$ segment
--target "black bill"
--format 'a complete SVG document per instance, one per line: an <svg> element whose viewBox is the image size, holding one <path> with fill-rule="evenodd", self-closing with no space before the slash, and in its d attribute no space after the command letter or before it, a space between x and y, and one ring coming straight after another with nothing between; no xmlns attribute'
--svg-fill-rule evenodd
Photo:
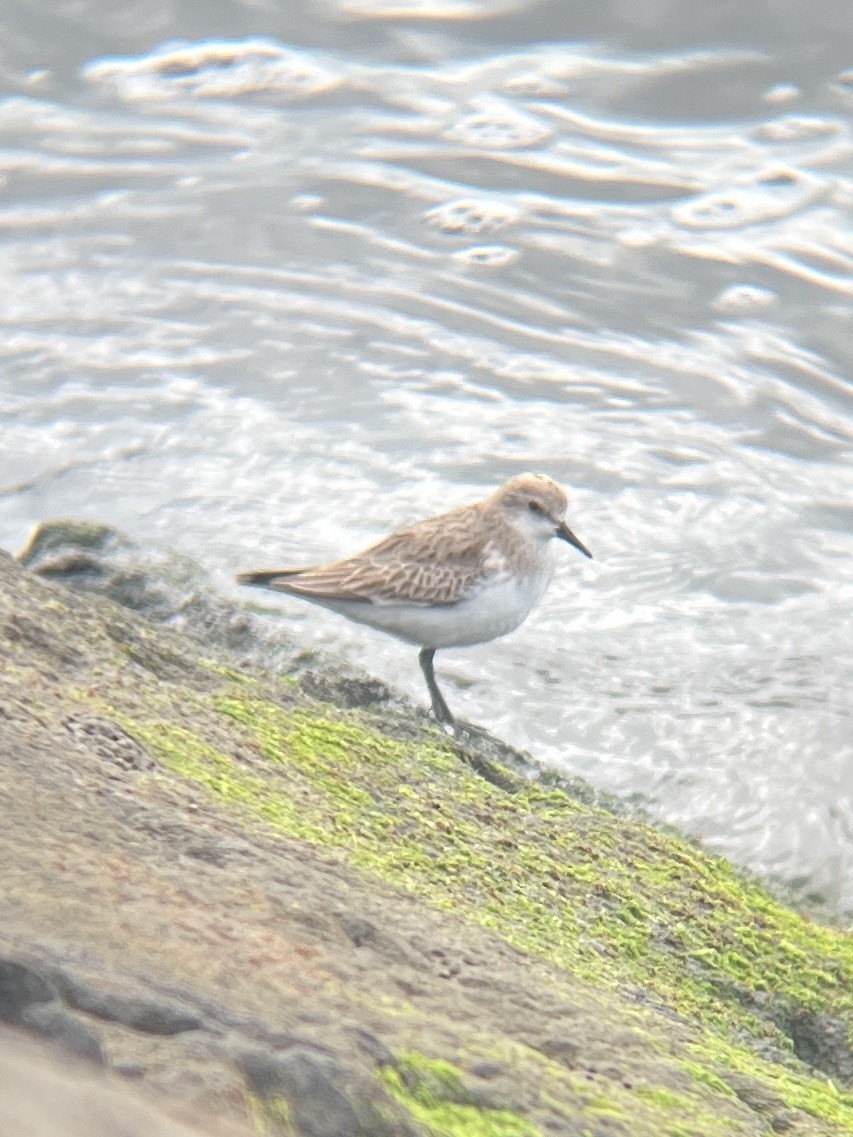
<svg viewBox="0 0 853 1137"><path fill-rule="evenodd" d="M556 527L556 535L576 548L588 558L592 559L592 554L569 528L563 521Z"/></svg>

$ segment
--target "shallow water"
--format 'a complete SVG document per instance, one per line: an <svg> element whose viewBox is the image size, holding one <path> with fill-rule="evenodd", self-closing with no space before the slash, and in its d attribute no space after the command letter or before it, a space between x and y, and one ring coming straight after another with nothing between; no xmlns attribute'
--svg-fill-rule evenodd
<svg viewBox="0 0 853 1137"><path fill-rule="evenodd" d="M390 527L481 496L514 471L544 470L572 489L571 525L596 556L589 563L568 547L543 607L507 640L437 656L450 706L543 759L638 800L737 860L853 911L853 795L850 379L853 305L853 38L847 0L794 10L782 0L720 20L699 2L565 5L506 0L422 3L331 0L306 19L299 4L269 13L236 4L108 6L94 1L49 13L22 5L0 17L0 361L0 546L16 550L39 519L90 516L192 554L229 590L235 569L329 558L373 541ZM306 641L337 649L424 702L414 650L324 612L284 600L279 610Z"/></svg>

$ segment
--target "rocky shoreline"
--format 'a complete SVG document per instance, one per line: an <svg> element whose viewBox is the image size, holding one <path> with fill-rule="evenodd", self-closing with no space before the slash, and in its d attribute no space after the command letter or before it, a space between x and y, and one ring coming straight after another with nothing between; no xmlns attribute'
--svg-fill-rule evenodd
<svg viewBox="0 0 853 1137"><path fill-rule="evenodd" d="M853 938L796 914L724 861L638 819L581 783L539 776L534 762L477 730L451 740L386 686L301 652L266 622L211 595L192 563L141 549L102 525L44 526L19 561L0 553L0 1091L0 1133L43 1135L258 1133L297 1137L619 1137L711 1137L718 1134L844 1134L853 1132Z"/></svg>

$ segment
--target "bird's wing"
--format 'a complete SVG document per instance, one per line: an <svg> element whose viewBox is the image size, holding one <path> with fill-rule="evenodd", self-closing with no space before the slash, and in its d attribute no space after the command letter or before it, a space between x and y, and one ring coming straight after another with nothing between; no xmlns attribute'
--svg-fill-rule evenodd
<svg viewBox="0 0 853 1137"><path fill-rule="evenodd" d="M400 604L453 605L470 596L487 578L490 582L507 574L505 560L496 546L491 544L477 525L453 524L456 515L449 514L397 532L358 555L335 562L308 568L245 574L243 583L254 583L317 601L357 601L388 605Z"/></svg>

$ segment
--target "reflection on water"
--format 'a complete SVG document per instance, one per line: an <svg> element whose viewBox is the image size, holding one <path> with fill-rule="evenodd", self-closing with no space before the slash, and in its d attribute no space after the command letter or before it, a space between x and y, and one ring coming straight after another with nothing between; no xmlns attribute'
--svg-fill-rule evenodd
<svg viewBox="0 0 853 1137"><path fill-rule="evenodd" d="M215 40L185 12L165 47L163 30L114 28L94 0L80 15L79 70L25 64L58 30L33 26L23 59L6 63L6 96L0 100L0 281L4 298L0 323L0 545L19 548L34 521L60 515L92 516L192 553L229 589L232 571L255 563L322 560L369 543L389 527L481 496L514 471L542 469L572 489L571 523L597 556L590 565L567 557L545 602L524 628L503 642L439 656L438 668L455 708L542 758L634 797L738 860L823 892L838 909L853 908L853 777L850 608L850 333L853 310L853 174L849 72L829 48L821 75L808 51L782 75L769 26L763 41L746 19L724 42L699 21L704 36L649 53L580 45L561 8L502 3L436 6L331 5L312 31L283 11L276 40L233 11L234 38ZM422 700L420 675L409 648L286 599L278 607L308 641L336 648ZM530 13L536 13L538 43L527 43Z"/></svg>

